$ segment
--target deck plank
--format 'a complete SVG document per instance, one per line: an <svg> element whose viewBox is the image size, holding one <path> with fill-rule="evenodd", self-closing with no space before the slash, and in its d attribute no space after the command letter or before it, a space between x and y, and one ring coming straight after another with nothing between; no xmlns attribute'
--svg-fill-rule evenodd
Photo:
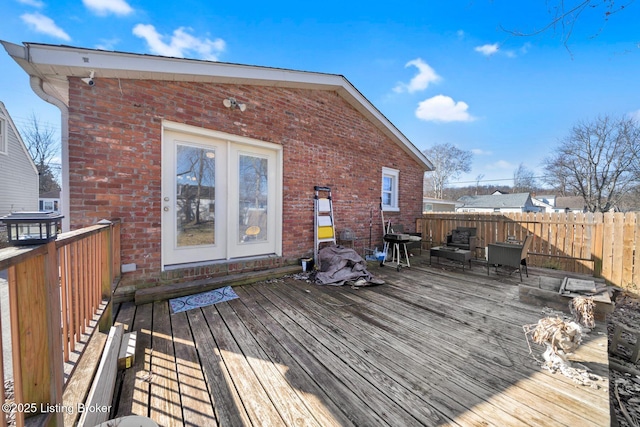
<svg viewBox="0 0 640 427"><path fill-rule="evenodd" d="M151 338L152 342L150 388L149 417L155 420L160 425L168 427L183 425L183 420L174 351L168 303L164 301L153 303L153 330Z"/></svg>
<svg viewBox="0 0 640 427"><path fill-rule="evenodd" d="M528 355L528 348L524 354L523 340L524 332L521 327L528 324L535 324L540 318L545 317L537 307L527 306L523 308L512 305L514 299L518 300L517 289L510 287L505 288L505 292L499 293L490 293L485 291L484 284L491 281L474 278L473 283L466 283L461 280L456 281L450 280L446 287L435 285L429 287L428 292L425 292L424 285L408 280L404 276L401 285L391 283L385 290L385 294L402 299L411 307L416 306L435 310L443 316L464 324L470 325L478 331L477 338L485 334L497 334L517 351L521 349L520 354ZM593 359L593 365L594 373L604 376L608 375L606 354L592 346L584 346L581 350L582 355ZM588 342L607 332L602 325L590 334L584 336L584 340ZM513 325L520 325L515 329Z"/></svg>
<svg viewBox="0 0 640 427"><path fill-rule="evenodd" d="M229 303L242 319L246 326L251 332L259 344L269 356L283 377L285 377L291 386L320 425L326 427L333 427L353 425L352 421L344 414L337 404L332 401L324 389L318 386L314 380L297 361L294 356L287 351L273 330L274 326L272 323L265 325L258 306L244 290L236 289L241 298Z"/></svg>
<svg viewBox="0 0 640 427"><path fill-rule="evenodd" d="M306 407L298 395L286 381L286 372L284 377L278 368L257 342L254 337L239 318L237 314L229 304L217 304L217 310L224 319L226 325L232 333L234 339L243 355L275 408L282 418L285 425L296 426L312 426L321 427Z"/></svg>
<svg viewBox="0 0 640 427"><path fill-rule="evenodd" d="M122 372L122 376L120 396L116 413L116 417L131 415L149 416L149 389L150 385L148 378L151 368L150 361L151 345L152 315L153 308L151 304L141 306L137 306L131 330L137 332L137 337L135 357L135 362L130 368Z"/></svg>
<svg viewBox="0 0 640 427"><path fill-rule="evenodd" d="M347 345L339 340L335 339L319 326L316 319L311 320L297 310L296 301L288 300L289 305L284 303L280 296L272 292L272 285L261 286L259 291L275 305L281 308L288 317L289 321L295 321L295 326L302 331L295 336L326 365L353 388L363 401L367 401L373 410L392 425L394 421L402 425L436 425L442 420L422 401L418 401L414 395L398 385L386 372L378 367L367 358L360 356ZM375 385L370 381L375 377ZM395 402L404 402L400 406Z"/></svg>
<svg viewBox="0 0 640 427"><path fill-rule="evenodd" d="M574 384L569 378L542 370L531 354L522 327L545 317L540 308L519 302L517 281L510 277L487 275L485 268L464 269L433 268L414 258L411 269L372 268L374 273L388 282L380 287L360 288L321 286L289 278L234 287L240 299L169 316L166 303L147 304L119 311L117 322L121 320L139 333L136 363L123 373L118 414L149 414L163 425L236 426L256 425L291 426L407 425L434 426L598 426L609 425L607 336L601 323L588 336L573 357L604 377L600 390ZM169 400L182 407L181 415L161 400ZM152 370L151 383L141 380ZM532 344L535 356L543 351Z"/></svg>
<svg viewBox="0 0 640 427"><path fill-rule="evenodd" d="M236 291L244 301L250 299L248 306L256 317L274 337L313 381L323 390L325 395L331 402L326 404L329 409L339 407L341 414L335 416L340 418L345 417L354 425L383 425L387 424L376 413L367 410L367 406L354 392L350 387L335 376L335 372L328 369L317 359L313 353L306 350L294 336L291 329L276 320L284 315L265 298L257 292L255 287L242 287ZM299 387L303 390L313 391L313 386ZM322 395L315 395L318 399L322 399Z"/></svg>
<svg viewBox="0 0 640 427"><path fill-rule="evenodd" d="M325 341L326 337L313 333L317 332L309 322L296 316L295 312L287 307L271 300L268 292L264 292L262 287L254 288L265 298L259 302L264 307L268 309L269 313L281 326L292 334L302 350L311 354L322 367L321 369L325 370L332 374L333 378L329 377L329 381L340 381L357 397L349 407L351 411L358 412L358 416L373 415L378 418L377 422L363 425L395 425L419 425L419 422L403 409L398 407L387 399L380 390L370 383L368 379L361 376L353 370L353 366L340 357L340 349L337 354L330 350L331 344ZM353 363L360 363L355 359Z"/></svg>
<svg viewBox="0 0 640 427"><path fill-rule="evenodd" d="M376 292L356 291L348 300L336 299L332 304L349 304L349 300L354 301L354 315L366 320L356 324L368 326L361 328L360 337L376 336L381 340L399 349L403 349L407 346L405 353L409 357L414 354L424 354L421 365L430 369L431 377L423 377L422 381L434 382L433 375L442 370L450 372L449 378L457 384L464 385L463 391L458 390L442 391L452 397L461 396L464 391L473 391L476 396L467 396L464 401L469 403L479 398L484 399L503 389L514 389L519 401L540 401L543 407L549 407L550 403L529 392L524 392L516 384L527 377L514 374L514 370L521 370L519 358L508 359L503 352L500 358L483 357L480 361L476 352L482 350L479 345L475 351L472 347L473 336L478 336L477 332L461 331L462 327L458 324L444 323L439 334L435 334L439 317L425 318L418 315L411 318L409 322L397 324L396 320L400 314L378 307L375 311L371 311L371 301L380 296ZM537 425L546 418L540 419L541 413L522 408L521 420ZM568 423L577 421L575 414L558 408L556 418L566 417ZM371 320L376 320L395 332L389 333L368 327ZM556 398L553 387L546 387L539 395L551 399ZM511 413L512 402L508 400L500 403L503 410ZM360 305L356 305L364 295L371 296ZM479 343L486 346L492 336ZM406 313L410 315L411 309L405 306ZM393 360L398 361L401 356L396 356ZM389 302L389 306L393 307L394 303ZM463 376L457 378L457 373Z"/></svg>
<svg viewBox="0 0 640 427"><path fill-rule="evenodd" d="M183 412L184 425L202 427L207 426L214 427L218 426L211 399L195 345L186 313L182 312L171 316L171 322L176 364L176 369Z"/></svg>
<svg viewBox="0 0 640 427"><path fill-rule="evenodd" d="M310 322L325 328L325 334L336 334L337 340L348 342L361 342L351 347L352 351L361 353L360 357L369 359L376 366L381 367L386 375L392 376L393 381L403 384L404 392L389 396L393 402L403 402L408 410L416 411L430 406L433 399L440 395L455 396L468 407L458 408L458 412L464 412L473 408L473 402L480 401L474 392L474 384L464 376L456 377L452 375L455 371L446 369L446 365L437 366L428 364L426 352L416 351L413 340L402 342L395 334L388 331L383 318L377 327L367 321L359 322L356 316L360 307L356 305L343 307L354 316L350 321L340 322L339 318L332 316L330 308L323 310L321 306L314 303L312 299L306 299L292 293L293 286L289 286L287 292L279 292L278 295L292 305L297 301L304 301L305 313L315 309L317 315L310 318ZM521 421L513 418L509 413L493 407L493 416L500 419L501 425L521 425ZM413 394L427 378L434 387L435 391L424 396ZM434 418L433 414L428 418L423 415L419 420L425 425L439 425L445 417L441 412ZM403 371L413 373L413 379L408 383L399 378ZM343 305L337 301L328 301L327 307ZM365 371L366 375L380 381L380 374L376 375ZM360 351L363 347L369 349L365 352ZM451 417L452 410L446 416ZM384 389L394 389L389 386Z"/></svg>
<svg viewBox="0 0 640 427"><path fill-rule="evenodd" d="M253 425L274 426L283 424L282 418L271 402L268 395L240 349L231 332L215 306L209 306L202 309L212 334L218 346L221 359L230 375L234 385L241 397L241 401Z"/></svg>
<svg viewBox="0 0 640 427"><path fill-rule="evenodd" d="M216 343L209 328L206 318L200 309L196 309L186 312L189 321L205 379L214 408L216 417L220 426L242 426L251 425L248 415L243 405L239 394L229 373L225 367L221 356L221 352Z"/></svg>

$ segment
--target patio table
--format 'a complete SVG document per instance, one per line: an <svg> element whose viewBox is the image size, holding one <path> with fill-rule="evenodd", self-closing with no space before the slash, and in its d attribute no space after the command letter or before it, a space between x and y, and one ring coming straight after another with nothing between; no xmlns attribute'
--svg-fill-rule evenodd
<svg viewBox="0 0 640 427"><path fill-rule="evenodd" d="M457 248L453 248L442 246L438 246L430 249L430 265L433 257L444 258L462 263L462 268L464 271L465 263L469 262L469 266L471 269L471 251Z"/></svg>

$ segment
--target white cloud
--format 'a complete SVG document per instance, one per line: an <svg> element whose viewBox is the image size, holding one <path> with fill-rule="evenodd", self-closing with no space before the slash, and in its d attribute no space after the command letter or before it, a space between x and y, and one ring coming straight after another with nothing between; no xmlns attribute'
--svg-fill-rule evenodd
<svg viewBox="0 0 640 427"><path fill-rule="evenodd" d="M519 49L520 54L523 55L527 53L531 47L531 43L527 42Z"/></svg>
<svg viewBox="0 0 640 427"><path fill-rule="evenodd" d="M503 160L500 160L492 164L487 165L486 168L491 170L496 169L514 169L515 167L513 164L507 161Z"/></svg>
<svg viewBox="0 0 640 427"><path fill-rule="evenodd" d="M133 34L141 38L145 39L151 52L159 55L177 57L185 57L185 53L190 52L195 52L202 59L218 61L218 55L225 50L225 42L221 39L211 40L207 38L197 38L187 33L188 28L182 27L175 30L171 36L167 36L159 34L153 25L137 24L133 30ZM169 43L165 43L162 39L169 39Z"/></svg>
<svg viewBox="0 0 640 427"><path fill-rule="evenodd" d="M459 40L460 40L464 39L466 35L464 31L462 30L458 30L456 33L457 36Z"/></svg>
<svg viewBox="0 0 640 427"><path fill-rule="evenodd" d="M491 155L494 154L490 151L482 150L484 149L475 148L470 151L475 155Z"/></svg>
<svg viewBox="0 0 640 427"><path fill-rule="evenodd" d="M67 41L71 41L71 37L62 29L56 25L54 21L50 18L37 12L33 13L28 13L21 15L21 19L34 31Z"/></svg>
<svg viewBox="0 0 640 427"><path fill-rule="evenodd" d="M487 44L480 46L475 47L474 50L486 56L490 56L493 55L498 52L499 48L498 42L493 44Z"/></svg>
<svg viewBox="0 0 640 427"><path fill-rule="evenodd" d="M630 118L640 124L640 109L632 112L631 112L628 114Z"/></svg>
<svg viewBox="0 0 640 427"><path fill-rule="evenodd" d="M18 0L18 2L25 5L34 7L39 8L43 8L45 5L43 1L39 0Z"/></svg>
<svg viewBox="0 0 640 427"><path fill-rule="evenodd" d="M497 54L501 54L509 58L516 58L527 54L531 46L531 44L527 42L519 48L513 49L504 49L497 43L491 44L487 44L480 46L475 47L474 50L480 53L485 56L489 57Z"/></svg>
<svg viewBox="0 0 640 427"><path fill-rule="evenodd" d="M122 16L130 14L133 12L133 8L124 0L82 0L84 5L89 9L95 13L102 16L109 14L121 15Z"/></svg>
<svg viewBox="0 0 640 427"><path fill-rule="evenodd" d="M475 120L475 118L468 113L468 104L462 101L456 102L450 97L442 95L438 95L420 102L416 111L416 117L422 120L428 121L445 122L450 122L459 121L466 122Z"/></svg>
<svg viewBox="0 0 640 427"><path fill-rule="evenodd" d="M441 77L435 72L433 68L426 63L422 59L418 58L407 63L404 67L415 66L418 70L418 74L412 78L408 84L404 83L398 83L394 90L397 93L407 92L412 93L418 91L424 90L432 83L440 81Z"/></svg>

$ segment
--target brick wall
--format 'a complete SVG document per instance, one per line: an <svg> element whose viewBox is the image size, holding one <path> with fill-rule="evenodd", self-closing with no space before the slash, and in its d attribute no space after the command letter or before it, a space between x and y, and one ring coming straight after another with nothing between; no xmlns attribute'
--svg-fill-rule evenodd
<svg viewBox="0 0 640 427"><path fill-rule="evenodd" d="M283 189L283 264L313 252L313 186L319 185L332 187L337 231L350 227L368 247L370 212L374 214L373 227L374 244L381 242L381 224L379 206L382 166L400 169L400 213L384 214L395 223L402 223L407 231L414 230L416 217L421 215L423 173L418 164L335 92L240 85L219 85L200 83L101 79L91 88L78 79L71 79L69 116L70 204L72 229L90 225L103 218L122 218L122 263L137 263L138 271L126 275L127 281L144 285L160 281L161 255L161 123L164 119L283 145L284 176ZM245 112L225 108L221 101L229 95L248 105ZM173 275L185 280L196 278Z"/></svg>

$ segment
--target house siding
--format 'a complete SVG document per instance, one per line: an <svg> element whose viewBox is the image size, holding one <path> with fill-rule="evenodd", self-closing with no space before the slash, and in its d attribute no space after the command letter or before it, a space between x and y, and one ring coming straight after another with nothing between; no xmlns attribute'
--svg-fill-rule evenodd
<svg viewBox="0 0 640 427"><path fill-rule="evenodd" d="M0 217L15 211L38 211L39 176L25 150L23 143L10 124L11 120L3 108L0 108L0 116L5 122L5 129L8 138L6 154L0 152Z"/></svg>
<svg viewBox="0 0 640 427"><path fill-rule="evenodd" d="M382 231L379 209L382 167L400 169L399 183L400 213L385 213L385 218L404 225L407 232L415 229L415 218L421 216L423 169L417 162L335 92L260 86L209 84L205 83L102 79L92 88L75 78L71 78L69 116L69 180L71 227L76 228L92 224L103 218L121 218L123 222L122 235L122 263L137 263L137 272L127 273L125 280L142 286L163 280L187 280L199 278L204 269L193 269L194 273L161 275L161 143L162 121L167 120L283 145L283 239L281 264L293 262L313 252L313 186L319 185L332 187L337 232L349 227L368 247L370 212L374 212L373 243L380 245ZM248 105L245 112L224 108L222 100L231 96Z"/></svg>

